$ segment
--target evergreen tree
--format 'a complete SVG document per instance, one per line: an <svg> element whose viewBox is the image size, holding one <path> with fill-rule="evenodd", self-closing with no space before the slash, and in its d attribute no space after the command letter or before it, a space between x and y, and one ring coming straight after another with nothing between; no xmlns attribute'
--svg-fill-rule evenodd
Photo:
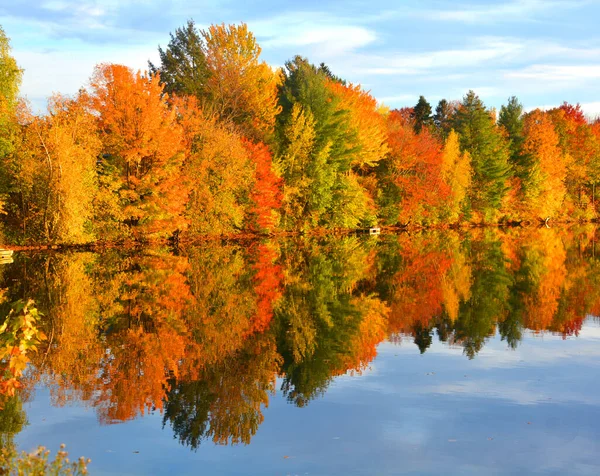
<svg viewBox="0 0 600 476"><path fill-rule="evenodd" d="M203 96L208 76L208 71L205 50L202 35L197 29L193 20L189 20L183 28L176 29L175 34L170 34L170 40L166 49L159 48L160 65L155 66L152 62L148 62L151 75L159 73L161 81L164 85L164 91L170 94L187 95L193 95L199 98Z"/></svg>
<svg viewBox="0 0 600 476"><path fill-rule="evenodd" d="M417 103L413 109L412 118L414 122L414 129L417 134L425 127L429 126L432 122L432 109L430 104L426 101L425 97L421 95Z"/></svg>
<svg viewBox="0 0 600 476"><path fill-rule="evenodd" d="M435 114L433 116L433 122L438 130L442 137L446 138L451 129L451 122L452 116L454 111L452 105L445 99L439 100L439 102L435 110Z"/></svg>
<svg viewBox="0 0 600 476"><path fill-rule="evenodd" d="M455 130L460 134L462 152L470 152L473 175L470 198L473 211L481 213L484 219L493 219L493 215L499 209L506 190L506 182L510 175L509 154L508 143L495 123L493 116L485 107L482 101L473 91L469 91L458 108L453 121Z"/></svg>
<svg viewBox="0 0 600 476"><path fill-rule="evenodd" d="M357 131L351 126L349 111L338 108L341 99L327 86L330 79L324 71L311 64L304 58L298 56L286 63L283 85L280 89L280 103L283 111L278 117L278 162L285 179L283 206L284 210L284 223L290 223L289 214L286 218L286 207L293 203L292 208L302 213L295 219L301 228L319 226L355 228L368 215L366 196L350 172L358 151ZM287 175L295 177L293 183L288 180ZM295 197L291 203L290 193ZM301 163L306 164L299 169Z"/></svg>
<svg viewBox="0 0 600 476"><path fill-rule="evenodd" d="M516 174L521 177L526 173L526 158L523 153L524 134L523 133L523 107L516 97L512 95L509 99L507 104L501 107L498 124L504 128L510 140L510 158Z"/></svg>

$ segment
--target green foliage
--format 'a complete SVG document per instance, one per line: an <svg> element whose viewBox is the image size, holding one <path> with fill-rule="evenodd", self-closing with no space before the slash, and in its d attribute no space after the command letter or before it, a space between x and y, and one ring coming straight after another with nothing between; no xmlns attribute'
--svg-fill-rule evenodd
<svg viewBox="0 0 600 476"><path fill-rule="evenodd" d="M444 138L446 138L452 127L452 118L454 110L451 104L445 99L441 99L436 107L435 112L433 116L433 122L437 129L439 134Z"/></svg>
<svg viewBox="0 0 600 476"><path fill-rule="evenodd" d="M523 117L523 106L514 95L508 99L507 105L501 106L498 123L506 132L507 136L510 140L510 160L516 176L523 178L527 175L527 159L523 152L523 145L525 140L523 128L524 128Z"/></svg>
<svg viewBox="0 0 600 476"><path fill-rule="evenodd" d="M282 112L278 118L278 150L277 163L285 182L283 224L289 228L309 229L317 226L354 228L363 222L374 220L369 214L368 199L365 192L354 177L350 174L352 162L357 151L356 142L357 131L351 127L348 111L338 108L339 98L328 87L329 76L323 68L317 68L305 59L298 56L286 63L283 84L280 89L280 101Z"/></svg>
<svg viewBox="0 0 600 476"><path fill-rule="evenodd" d="M62 444L60 449L56 454L55 458L50 461L50 451L41 446L31 453L22 452L19 454L13 449L4 449L0 451L0 472L9 476L81 476L88 475L87 466L92 460L81 457L77 461L71 462L68 457L68 453L64 450L65 446Z"/></svg>
<svg viewBox="0 0 600 476"><path fill-rule="evenodd" d="M431 106L426 100L424 96L420 96L418 101L416 105L414 106L412 116L414 123L413 127L416 133L419 133L423 127L427 127L432 124L433 119Z"/></svg>
<svg viewBox="0 0 600 476"><path fill-rule="evenodd" d="M0 159L2 159L13 150L13 137L16 124L15 115L19 88L23 72L18 66L16 61L11 55L10 42L3 29L0 26Z"/></svg>
<svg viewBox="0 0 600 476"><path fill-rule="evenodd" d="M192 95L199 98L203 96L208 76L208 71L204 45L201 33L197 29L193 20L189 20L183 28L177 28L174 35L170 34L170 40L166 49L159 48L160 65L157 66L149 62L150 73L153 75L158 73L167 93L181 95Z"/></svg>
<svg viewBox="0 0 600 476"><path fill-rule="evenodd" d="M461 150L470 154L473 173L472 187L470 191L470 200L473 210L480 213L484 219L489 220L493 219L507 190L506 180L510 177L511 169L508 161L509 157L508 144L496 125L492 113L486 109L482 101L473 91L469 91L464 98L453 119L454 128L460 136Z"/></svg>

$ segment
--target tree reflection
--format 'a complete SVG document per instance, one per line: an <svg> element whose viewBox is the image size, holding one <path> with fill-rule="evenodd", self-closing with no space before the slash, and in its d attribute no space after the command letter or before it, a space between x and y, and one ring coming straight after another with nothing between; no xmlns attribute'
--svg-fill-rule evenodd
<svg viewBox="0 0 600 476"><path fill-rule="evenodd" d="M181 443L196 449L204 440L219 444L247 444L257 432L272 394L279 390L292 403L301 407L323 394L336 376L364 372L376 356L378 344L386 339L396 343L411 339L422 354L437 340L462 349L472 359L496 333L512 348L517 347L524 333L553 332L566 337L578 333L585 319L600 312L600 266L596 248L596 229L587 228L558 231L547 229L449 231L367 237L352 236L290 239L231 244L208 244L174 253L167 249L109 250L102 253L66 253L19 255L14 265L4 267L0 275L7 302L32 297L43 316L38 325L47 338L39 344L20 392L6 401L0 424L4 446L26 421L21 402L28 398L28 389L40 381L49 387L55 406L77 400L95 409L101 424L118 423L155 411L163 412L163 422Z"/></svg>

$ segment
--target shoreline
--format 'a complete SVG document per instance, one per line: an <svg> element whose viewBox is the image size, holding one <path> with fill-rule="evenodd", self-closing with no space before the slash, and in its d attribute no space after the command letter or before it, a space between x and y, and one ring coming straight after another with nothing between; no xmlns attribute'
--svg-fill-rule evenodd
<svg viewBox="0 0 600 476"><path fill-rule="evenodd" d="M270 233L242 232L222 235L208 234L188 239L184 238L176 241L170 238L150 239L132 239L108 241L96 241L88 243L59 243L51 244L45 243L21 245L6 244L0 245L0 249L15 251L32 251L97 250L119 248L125 248L129 249L148 246L167 245L177 247L181 245L196 245L209 242L221 241L225 243L230 242L254 241L262 239L270 239L305 236L310 237L318 237L332 235L336 236L366 233L370 228L347 229L343 228L330 229L316 228L308 232L294 231L281 231ZM547 223L541 220L525 220L521 222L475 223L463 222L465 223L433 225L426 226L413 224L380 226L381 234L388 234L402 232L414 232L444 230L463 230L489 228L517 228L552 227L548 225L572 226L577 225L598 224L600 219L595 219L584 221L570 221L566 220L554 221Z"/></svg>

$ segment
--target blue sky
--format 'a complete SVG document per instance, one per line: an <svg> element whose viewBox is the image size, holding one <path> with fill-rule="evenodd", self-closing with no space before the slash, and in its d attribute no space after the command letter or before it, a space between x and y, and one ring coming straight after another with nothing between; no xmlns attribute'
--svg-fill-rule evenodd
<svg viewBox="0 0 600 476"><path fill-rule="evenodd" d="M459 99L469 89L473 89L491 106L499 107L511 95L517 95L527 108L552 106L565 101L581 103L589 115L600 114L600 0L527 0L493 1L375 0L367 1L309 0L297 2L245 0L0 0L0 23L12 41L13 53L25 71L22 92L39 108L52 92L72 94L85 85L95 64L102 62L123 63L135 68L146 69L148 59L157 60L157 45L167 45L170 32L192 17L201 28L213 23L247 22L263 48L263 59L277 67L296 54L307 56L314 63L326 62L337 75L370 90L381 101L392 107L413 105L421 93L434 105L440 98Z"/></svg>

